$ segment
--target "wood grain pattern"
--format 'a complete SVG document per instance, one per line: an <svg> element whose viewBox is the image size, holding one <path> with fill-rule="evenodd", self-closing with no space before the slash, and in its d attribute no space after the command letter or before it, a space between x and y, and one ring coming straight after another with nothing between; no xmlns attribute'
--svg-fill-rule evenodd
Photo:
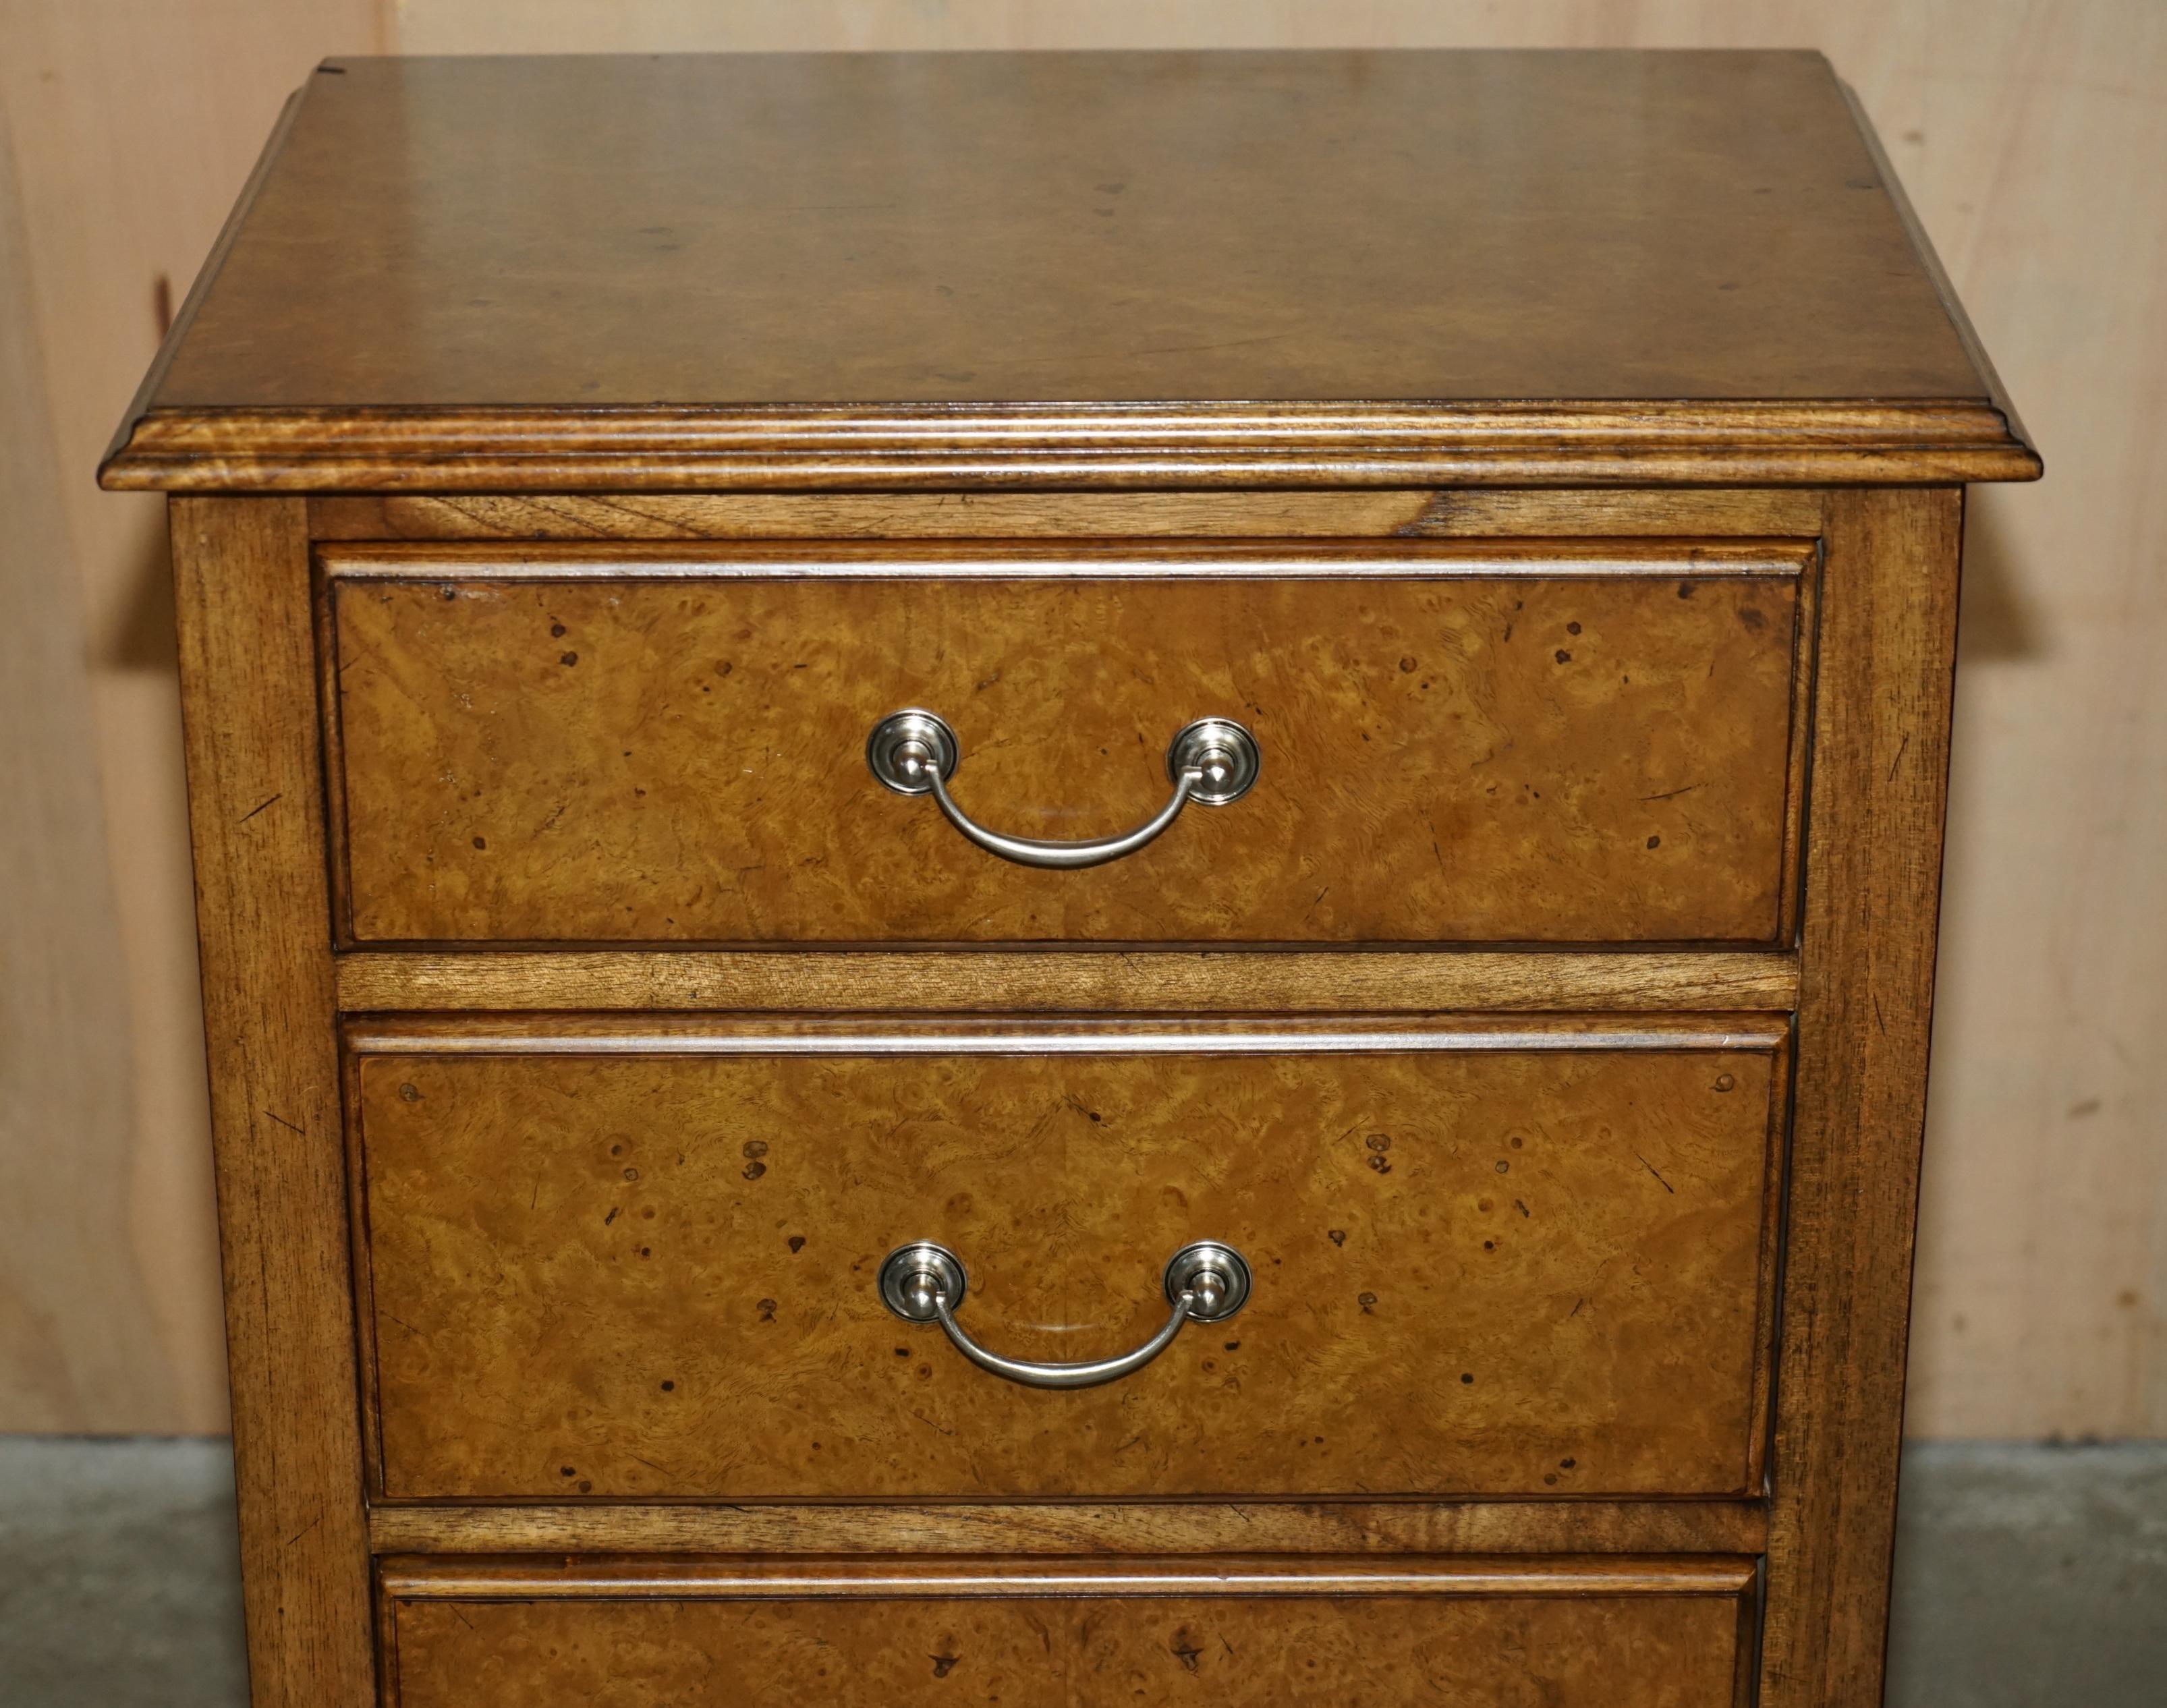
<svg viewBox="0 0 2167 1708"><path fill-rule="evenodd" d="M1899 221L1826 61L1814 54L1316 53L356 58L307 82L300 115L149 407L177 410L799 405L1396 399L1983 400L1989 395Z"/></svg>
<svg viewBox="0 0 2167 1708"><path fill-rule="evenodd" d="M916 561L893 549L658 557L637 547L328 555L350 926L355 941L1670 941L1781 942L1787 880L1799 547L1692 547L1341 549L959 548ZM1067 838L1127 828L1164 798L1164 745L1191 718L1230 715L1250 727L1264 757L1259 786L1229 807L1193 810L1151 849L1086 872L1032 872L971 848L932 806L883 790L861 758L872 725L907 705L942 711L964 751L951 787L966 810L1017 834Z"/></svg>
<svg viewBox="0 0 2167 1708"><path fill-rule="evenodd" d="M1189 405L1174 412L1148 405L919 407L845 415L817 408L525 412L503 410L156 410L141 417L99 471L108 490L339 492L957 491L1002 485L1052 490L1307 487L1787 484L2037 479L2043 465L1990 405L1692 405L1647 401L1632 405L1566 402L1539 405Z"/></svg>
<svg viewBox="0 0 2167 1708"><path fill-rule="evenodd" d="M1626 1500L1609 1502L1549 1498L1541 1500L1436 1502L1150 1501L1104 1506L1072 1501L986 1504L947 1501L921 1506L833 1503L671 1504L652 1502L539 1505L378 1504L370 1512L371 1541L378 1553L481 1554L923 1553L1110 1554L1611 1553L1756 1555L1767 1546L1767 1515L1762 1501Z"/></svg>
<svg viewBox="0 0 2167 1708"><path fill-rule="evenodd" d="M36 338L13 140L0 113L0 1200L9 1219L0 1242L0 1431L82 1431L126 1419L171 1418L177 1409L174 1367L161 1341L156 1305L128 1226L129 1165L135 1140L129 1033L114 1018L128 1013L130 994L109 862L80 588L65 571L69 541L59 471L48 429L45 372Z"/></svg>
<svg viewBox="0 0 2167 1708"><path fill-rule="evenodd" d="M381 1027L352 1039L383 1490L392 1498L665 1497L1745 1493L1758 1489L1756 1374L1767 1283L1773 1119L1783 1097L1783 1024L1740 1019L1722 1028L1223 1026L856 1027L779 1022L747 1032L634 1021L617 1030ZM1071 1360L1141 1341L1164 1319L1158 1271L1177 1246L1207 1234L1242 1248L1259 1277L1250 1306L1115 1385L1056 1395L1005 1384L963 1363L936 1334L888 1316L872 1285L882 1255L914 1238L949 1244L972 1272L965 1324L1014 1356Z"/></svg>
<svg viewBox="0 0 2167 1708"><path fill-rule="evenodd" d="M374 1700L360 1434L352 1401L357 1386L328 918L320 751L305 717L315 676L304 505L290 500L179 500L172 506L172 540L225 1288L252 1700L256 1708L361 1708Z"/></svg>
<svg viewBox="0 0 2167 1708"><path fill-rule="evenodd" d="M1969 494L1960 669L1907 1417L1915 1436L2117 1438L2167 1436L2167 1050L2149 1044L2167 1029L2167 600L2160 597L2167 547L2167 316L2159 311L2167 239L2152 188L2167 176L2167 105L2142 93L2167 87L2167 10L2135 0L2049 0L1954 33L1946 65L1907 58L1861 88L1873 98L1905 176L2033 424L2055 449L2055 479L2041 489Z"/></svg>
<svg viewBox="0 0 2167 1708"><path fill-rule="evenodd" d="M310 80L292 132L108 478L114 483L432 489L878 484L1022 477L1039 484L1526 480L2021 478L2037 470L1972 362L1828 68L1816 55L1338 54L351 61ZM485 154L464 145L480 125L500 140Z"/></svg>
<svg viewBox="0 0 2167 1708"><path fill-rule="evenodd" d="M513 1708L551 1694L614 1705L733 1704L755 1699L782 1679L840 1700L899 1704L1057 1700L1090 1708L1205 1690L1235 1708L1400 1703L1413 1679L1447 1700L1539 1702L1570 1708L1730 1708L1751 1567L1744 1561L1560 1562L1544 1567L1466 1562L1303 1565L1235 1558L1211 1563L1140 1562L1120 1569L993 1561L962 1569L872 1562L824 1571L794 1567L773 1573L733 1563L551 1568L511 1563L493 1570L387 1562L383 1633L401 1708Z"/></svg>
<svg viewBox="0 0 2167 1708"><path fill-rule="evenodd" d="M1565 1012L1616 1009L1657 1013L1790 1010L1799 979L1795 954L1772 951L1569 952L1258 950L1117 952L643 951L462 952L355 951L341 956L336 970L341 1008L350 1013L623 1010L1177 1011L1200 1014L1245 1013Z"/></svg>
<svg viewBox="0 0 2167 1708"><path fill-rule="evenodd" d="M1808 831L1814 880L1807 897L1799 1033L1800 1072L1792 1141L1781 1381L1772 1486L1775 1504L1768 1557L1770 1597L1759 1699L1768 1708L1874 1703L1880 1697L1903 1399L1913 1235L1924 1113L1953 669L1962 494L1935 490L1849 494L1833 500L1816 706L1815 778Z"/></svg>
<svg viewBox="0 0 2167 1708"><path fill-rule="evenodd" d="M132 393L300 70L323 52L384 48L375 0L316 0L302 8L242 0L205 8L10 0L0 14L0 119L15 156L0 198L20 211L19 251L1 241L0 320L41 358L46 383L0 378L0 463L36 494L0 492L0 523L40 589L6 595L18 639L40 651L36 668L0 667L73 732L64 738L0 707L0 727L24 764L52 768L59 790L84 791L103 822L99 853L72 836L48 843L93 911L13 884L6 906L37 943L0 955L3 977L63 1035L0 1044L0 1106L37 1124L0 1187L0 1248L30 1272L19 1298L27 1319L0 1354L0 1427L123 1435L225 1434L228 1388L165 502L156 496L105 494L88 478L113 433L114 409ZM113 981L79 1021L40 965ZM30 602L72 601L78 631L66 640L29 632ZM8 797L0 838L34 833L36 806Z"/></svg>
<svg viewBox="0 0 2167 1708"><path fill-rule="evenodd" d="M310 509L311 537L329 541L503 539L534 540L1100 537L1746 537L1818 538L1825 505L1819 492L1788 489L1415 490L1054 493L984 491L948 494L447 494L312 499Z"/></svg>

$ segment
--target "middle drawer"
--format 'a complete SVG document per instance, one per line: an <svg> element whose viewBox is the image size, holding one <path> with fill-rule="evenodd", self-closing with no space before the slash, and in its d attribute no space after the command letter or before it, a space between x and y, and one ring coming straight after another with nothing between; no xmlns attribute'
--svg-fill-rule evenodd
<svg viewBox="0 0 2167 1708"><path fill-rule="evenodd" d="M1743 1495L1759 1492L1787 1028L1761 1017L1650 1021L730 1023L665 1019L358 1022L347 1036L358 1262L377 1495L383 1500L1414 1495ZM1197 1240L1224 1242L1248 1266L1247 1303L1221 1322L1187 1321L1158 1358L1106 1386L1045 1392L974 1368L933 1325L903 1320L881 1297L883 1257L909 1242L938 1242L968 1272L956 1323L1001 1355L1044 1362L1100 1358L1147 1341L1170 1319L1162 1272L1172 1254Z"/></svg>

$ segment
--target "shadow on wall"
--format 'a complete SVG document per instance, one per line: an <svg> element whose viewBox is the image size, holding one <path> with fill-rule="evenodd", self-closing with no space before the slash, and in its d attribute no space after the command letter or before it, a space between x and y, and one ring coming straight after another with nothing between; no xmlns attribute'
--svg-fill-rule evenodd
<svg viewBox="0 0 2167 1708"><path fill-rule="evenodd" d="M169 539L165 528L145 530L140 553L127 573L127 595L119 606L119 619L104 639L98 663L110 669L176 675L177 633Z"/></svg>
<svg viewBox="0 0 2167 1708"><path fill-rule="evenodd" d="M2052 648L2045 621L2021 591L2009 530L1999 506L1974 490L1968 499L1959 625L1959 659L1963 663L2036 661L2049 656Z"/></svg>

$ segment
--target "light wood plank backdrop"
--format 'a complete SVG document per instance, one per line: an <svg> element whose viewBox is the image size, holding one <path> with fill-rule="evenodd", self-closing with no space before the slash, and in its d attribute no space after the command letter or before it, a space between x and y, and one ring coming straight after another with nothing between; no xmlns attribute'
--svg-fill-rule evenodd
<svg viewBox="0 0 2167 1708"><path fill-rule="evenodd" d="M13 627L0 627L0 1429L198 1432L221 1426L223 1383L167 600L156 499L97 494L90 470L156 340L162 304L183 293L284 95L323 55L356 52L1289 45L1820 46L1859 91L2050 464L2042 486L1981 491L1973 507L1910 1420L1914 1435L2014 1436L2167 1435L2167 6L2153 0L0 0L0 589Z"/></svg>

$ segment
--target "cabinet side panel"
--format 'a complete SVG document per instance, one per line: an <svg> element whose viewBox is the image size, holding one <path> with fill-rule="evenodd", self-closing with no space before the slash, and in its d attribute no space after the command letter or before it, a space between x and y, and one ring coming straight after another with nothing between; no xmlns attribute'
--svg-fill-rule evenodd
<svg viewBox="0 0 2167 1708"><path fill-rule="evenodd" d="M1881 1698L1942 845L1962 512L1960 489L1846 492L1831 495L1807 828L1808 856L1788 1240L1782 1316L1767 1608L1761 1674L1762 1708L1868 1708Z"/></svg>
<svg viewBox="0 0 2167 1708"><path fill-rule="evenodd" d="M232 1395L248 1646L254 1708L362 1708L374 1699L368 1581L339 1109L305 514L299 500L179 499L171 511L188 765Z"/></svg>

